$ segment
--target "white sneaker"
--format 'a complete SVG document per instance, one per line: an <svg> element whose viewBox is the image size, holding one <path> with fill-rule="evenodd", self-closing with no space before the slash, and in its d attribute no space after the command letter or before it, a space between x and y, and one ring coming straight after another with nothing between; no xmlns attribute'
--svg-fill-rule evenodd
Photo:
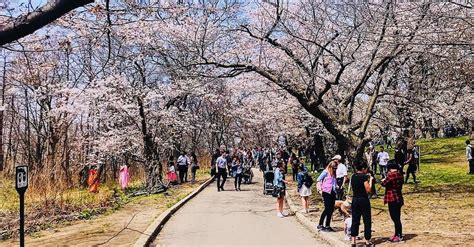
<svg viewBox="0 0 474 247"><path fill-rule="evenodd" d="M282 212L281 215L282 213L283 217L287 217L289 215Z"/></svg>
<svg viewBox="0 0 474 247"><path fill-rule="evenodd" d="M286 217L280 212L278 212L277 215L277 217L282 218Z"/></svg>

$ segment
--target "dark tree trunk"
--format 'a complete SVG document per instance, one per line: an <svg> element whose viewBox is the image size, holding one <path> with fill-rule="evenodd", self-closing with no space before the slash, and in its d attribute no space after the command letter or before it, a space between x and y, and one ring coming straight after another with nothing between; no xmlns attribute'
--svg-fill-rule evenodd
<svg viewBox="0 0 474 247"><path fill-rule="evenodd" d="M146 175L146 189L150 192L158 192L164 190L164 187L162 181L162 166L159 160L159 155L154 142L148 130L147 126L145 113L142 99L140 97L136 97L139 109L139 113L141 118L141 130L143 138L144 146L145 167Z"/></svg>
<svg viewBox="0 0 474 247"><path fill-rule="evenodd" d="M317 156L317 163L318 163L320 167L325 167L327 164L326 155L324 147L324 143L322 138L321 135L317 134L315 134L313 140L315 152Z"/></svg>
<svg viewBox="0 0 474 247"><path fill-rule="evenodd" d="M12 21L7 25L0 28L0 46L4 45L11 42L26 36L45 26L50 23L64 15L70 11L74 9L85 5L94 1L92 0L53 0L55 1L50 1L45 5L37 10L27 14L19 17Z"/></svg>
<svg viewBox="0 0 474 247"><path fill-rule="evenodd" d="M3 171L4 167L4 148L3 138L4 118L4 110L6 109L1 109L0 112L0 171ZM1 91L2 89L1 97L2 101L0 106L3 107L5 103L5 98L6 78L6 57L4 57L3 71L2 82L2 86Z"/></svg>

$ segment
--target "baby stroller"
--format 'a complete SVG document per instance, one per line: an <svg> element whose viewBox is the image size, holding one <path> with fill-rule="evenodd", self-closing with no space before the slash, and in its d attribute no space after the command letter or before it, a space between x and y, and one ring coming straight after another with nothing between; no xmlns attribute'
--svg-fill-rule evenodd
<svg viewBox="0 0 474 247"><path fill-rule="evenodd" d="M250 164L247 164L243 166L243 179L245 184L250 184L252 181L254 175L252 170Z"/></svg>
<svg viewBox="0 0 474 247"><path fill-rule="evenodd" d="M264 174L264 188L263 193L264 195L271 194L272 194L274 186L273 187L274 173L273 171L265 171Z"/></svg>

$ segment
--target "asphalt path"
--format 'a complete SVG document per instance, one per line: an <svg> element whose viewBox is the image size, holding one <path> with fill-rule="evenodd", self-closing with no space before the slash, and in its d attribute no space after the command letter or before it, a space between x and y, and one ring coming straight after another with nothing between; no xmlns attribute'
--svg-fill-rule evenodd
<svg viewBox="0 0 474 247"><path fill-rule="evenodd" d="M263 177L260 172L255 170L254 183L249 185L242 184L240 192L234 191L234 178L228 178L225 187L225 191L218 192L215 182L211 184L174 214L161 231L153 243L154 246L288 246L327 246L327 244L315 238L313 234L299 223L293 215L281 219L276 216L276 199L269 195L263 195Z"/></svg>

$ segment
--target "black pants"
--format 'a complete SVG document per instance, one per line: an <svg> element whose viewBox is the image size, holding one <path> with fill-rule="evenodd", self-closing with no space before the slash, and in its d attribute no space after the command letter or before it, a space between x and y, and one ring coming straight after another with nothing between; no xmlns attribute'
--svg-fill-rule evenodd
<svg viewBox="0 0 474 247"><path fill-rule="evenodd" d="M324 204L324 209L322 213L320 218L319 225L322 225L328 227L330 226L332 215L334 211L336 195L333 191L331 194L324 192L322 193ZM324 225L324 221L325 219L325 223Z"/></svg>
<svg viewBox="0 0 474 247"><path fill-rule="evenodd" d="M474 159L471 159L467 162L469 162L469 174L474 174Z"/></svg>
<svg viewBox="0 0 474 247"><path fill-rule="evenodd" d="M224 185L226 181L227 177L227 172L225 168L218 168L217 177L217 184L218 190L224 189ZM222 176L222 184L220 181Z"/></svg>
<svg viewBox="0 0 474 247"><path fill-rule="evenodd" d="M235 175L234 185L235 189L240 189L240 187L242 180L242 173L238 174Z"/></svg>
<svg viewBox="0 0 474 247"><path fill-rule="evenodd" d="M342 185L343 187L344 177L340 178L338 178L336 179L338 188L341 188L336 190L337 193L336 198L338 200L343 200L344 194L344 187L343 189Z"/></svg>
<svg viewBox="0 0 474 247"><path fill-rule="evenodd" d="M188 175L188 165L186 165L184 176L184 181L187 182L188 180L187 181Z"/></svg>
<svg viewBox="0 0 474 247"><path fill-rule="evenodd" d="M292 175L293 181L297 181L298 168L296 167L297 168L292 167Z"/></svg>
<svg viewBox="0 0 474 247"><path fill-rule="evenodd" d="M192 180L194 182L196 178L196 174L198 167L196 166L192 167L191 166Z"/></svg>
<svg viewBox="0 0 474 247"><path fill-rule="evenodd" d="M395 236L397 236L401 237L402 235L402 230L401 215L401 211L402 203L394 202L389 202L388 205L390 216L393 222L394 222L395 230Z"/></svg>
<svg viewBox="0 0 474 247"><path fill-rule="evenodd" d="M188 166L182 165L178 165L178 169L180 181L182 183L187 181L187 178L186 180Z"/></svg>
<svg viewBox="0 0 474 247"><path fill-rule="evenodd" d="M415 184L416 182L416 174L415 176L416 170L416 165L409 165L407 171L405 182L406 184L408 181L410 173L411 174L412 174Z"/></svg>
<svg viewBox="0 0 474 247"><path fill-rule="evenodd" d="M359 231L360 219L362 215L364 223L364 237L367 241L371 239L371 224L372 226L371 217L371 208L370 201L368 197L354 197L352 201L352 217L351 236L357 237Z"/></svg>

